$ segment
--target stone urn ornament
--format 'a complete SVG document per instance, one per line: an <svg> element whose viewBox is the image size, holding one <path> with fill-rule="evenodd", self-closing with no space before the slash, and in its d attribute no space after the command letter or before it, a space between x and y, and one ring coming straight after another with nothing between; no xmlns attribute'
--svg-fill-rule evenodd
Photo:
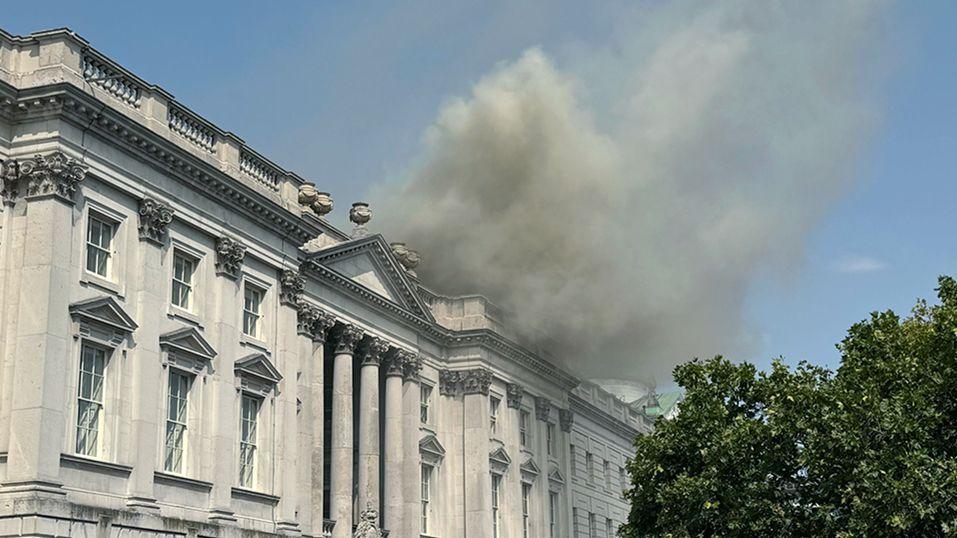
<svg viewBox="0 0 957 538"><path fill-rule="evenodd" d="M328 192L318 191L313 183L305 183L300 186L298 201L300 205L311 210L319 217L323 217L331 211L333 207L333 200Z"/></svg>
<svg viewBox="0 0 957 538"><path fill-rule="evenodd" d="M357 202L352 204L349 215L350 220L355 226L352 235L353 238L357 238L367 236L369 232L365 225L372 219L372 212L367 202Z"/></svg>
<svg viewBox="0 0 957 538"><path fill-rule="evenodd" d="M399 263L405 268L405 260L409 253L409 251L405 243L401 242L394 242L389 244L394 256Z"/></svg>
<svg viewBox="0 0 957 538"><path fill-rule="evenodd" d="M415 250L409 249L407 255L403 264L408 274L413 277L417 279L417 275L414 270L419 264L421 260L419 253Z"/></svg>
<svg viewBox="0 0 957 538"><path fill-rule="evenodd" d="M372 508L371 502L365 510L360 513L360 520L356 527L354 538L382 538L382 534L378 526L378 511Z"/></svg>

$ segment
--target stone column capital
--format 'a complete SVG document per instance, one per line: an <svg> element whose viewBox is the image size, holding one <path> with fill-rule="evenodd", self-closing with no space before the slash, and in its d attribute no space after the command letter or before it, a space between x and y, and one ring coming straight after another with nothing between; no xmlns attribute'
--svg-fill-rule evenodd
<svg viewBox="0 0 957 538"><path fill-rule="evenodd" d="M334 336L335 342L335 354L354 354L356 347L364 335L364 331L355 325L349 324L342 324L335 332Z"/></svg>
<svg viewBox="0 0 957 538"><path fill-rule="evenodd" d="M405 375L405 362L412 359L416 356L412 352L398 348L390 348L390 350L385 357L385 364L386 368L385 375L387 377L392 377L394 376L401 377Z"/></svg>
<svg viewBox="0 0 957 538"><path fill-rule="evenodd" d="M298 311L297 320L297 331L299 335L310 337L314 342L325 342L328 332L335 324L335 318L323 310L304 301L299 301L296 306Z"/></svg>
<svg viewBox="0 0 957 538"><path fill-rule="evenodd" d="M24 160L19 162L5 163L4 170L4 190L7 190L8 178L19 177L27 180L27 197L53 196L72 204L77 184L85 179L88 167L60 151L55 151L46 155L38 154L33 158Z"/></svg>
<svg viewBox="0 0 957 538"><path fill-rule="evenodd" d="M506 385L507 401L508 408L518 409L521 407L524 395L524 389L520 384L509 383Z"/></svg>
<svg viewBox="0 0 957 538"><path fill-rule="evenodd" d="M246 246L236 240L226 236L222 236L217 239L216 248L216 259L215 266L217 274L226 276L233 279L238 279L246 251Z"/></svg>
<svg viewBox="0 0 957 538"><path fill-rule="evenodd" d="M547 422L550 418L550 413L552 405L550 400L546 397L542 396L535 396L535 406L536 416L538 420Z"/></svg>
<svg viewBox="0 0 957 538"><path fill-rule="evenodd" d="M388 343L381 338L369 335L366 335L357 347L357 351L362 365L372 365L379 366L382 356L388 351L389 347Z"/></svg>
<svg viewBox="0 0 957 538"><path fill-rule="evenodd" d="M439 382L440 394L443 396L456 396L461 382L461 372L449 370L440 370L439 375Z"/></svg>
<svg viewBox="0 0 957 538"><path fill-rule="evenodd" d="M571 410L563 409L559 409L559 421L560 427L562 431L567 433L571 431L573 423L574 418L574 414Z"/></svg>
<svg viewBox="0 0 957 538"><path fill-rule="evenodd" d="M403 380L410 382L418 382L422 366L422 359L413 353L409 353L404 361L403 374Z"/></svg>
<svg viewBox="0 0 957 538"><path fill-rule="evenodd" d="M442 370L439 377L440 385L440 394L444 396L455 396L460 393L465 395L474 394L488 394L492 379L491 371L485 368L475 368L466 370Z"/></svg>
<svg viewBox="0 0 957 538"><path fill-rule="evenodd" d="M150 241L161 245L165 242L168 232L168 227L173 219L174 211L170 205L152 198L147 197L140 200L138 210L139 218L138 229L139 239Z"/></svg>
<svg viewBox="0 0 957 538"><path fill-rule="evenodd" d="M280 285L280 304L292 306L296 306L301 300L305 285L305 279L298 270L284 269L281 273L279 281Z"/></svg>

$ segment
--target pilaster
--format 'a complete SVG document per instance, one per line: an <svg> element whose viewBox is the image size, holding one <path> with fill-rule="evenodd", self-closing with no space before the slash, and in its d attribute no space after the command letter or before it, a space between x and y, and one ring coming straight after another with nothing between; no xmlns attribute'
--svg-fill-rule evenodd
<svg viewBox="0 0 957 538"><path fill-rule="evenodd" d="M300 466L298 439L300 423L297 410L297 403L300 397L298 376L303 361L311 358L311 349L302 354L298 331L298 306L302 291L302 280L297 271L283 270L280 277L280 301L276 340L278 367L284 374L280 387L276 409L279 420L278 437L275 441L278 464L276 468L279 499L277 521L277 530L289 533L300 532L300 523L297 511L299 496L298 479L303 470Z"/></svg>
<svg viewBox="0 0 957 538"><path fill-rule="evenodd" d="M465 457L464 493L465 509L465 535L471 538L487 538L491 536L491 477L489 459L490 450L489 435L489 412L488 395L491 382L491 372L482 367L462 372L461 390L463 397L463 433Z"/></svg>
<svg viewBox="0 0 957 538"><path fill-rule="evenodd" d="M420 386L419 377L422 366L421 358L410 356L405 361L403 375L402 398L403 457L402 468L402 496L404 508L402 519L403 531L400 536L419 536L420 498L420 459L418 443L420 438L419 423L419 410Z"/></svg>
<svg viewBox="0 0 957 538"><path fill-rule="evenodd" d="M77 184L85 178L86 166L58 151L21 162L18 166L19 178L27 184L25 240L21 270L12 378L14 388L10 410L10 438L5 486L39 490L57 489L59 485L59 458L64 446L66 395L63 389L70 374L70 321L68 312L72 246L75 240L73 195Z"/></svg>
<svg viewBox="0 0 957 538"><path fill-rule="evenodd" d="M123 455L133 468L129 481L127 505L139 508L158 511L153 489L153 481L160 457L159 453L160 409L166 409L166 398L161 394L168 372L164 370L160 356L159 339L161 317L168 299L166 288L169 276L162 263L168 224L172 223L173 211L168 205L148 197L140 201L138 227L141 246L136 249L135 278L131 303L141 327L137 332L137 344L130 364L132 379L129 397L132 403L132 442L127 444L128 453Z"/></svg>

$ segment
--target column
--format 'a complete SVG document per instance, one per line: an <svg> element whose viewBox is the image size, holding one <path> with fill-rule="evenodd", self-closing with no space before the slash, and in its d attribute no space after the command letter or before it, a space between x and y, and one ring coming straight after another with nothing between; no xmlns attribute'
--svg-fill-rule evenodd
<svg viewBox="0 0 957 538"><path fill-rule="evenodd" d="M548 528L548 500L549 484L548 476L550 464L547 446L547 432L549 425L553 422L551 417L553 404L547 397L539 396L535 398L536 422L539 426L535 430L540 433L536 446L537 446L536 454L540 472L533 485L532 492L532 526L536 529L535 534L545 535ZM553 440L553 445L557 451L560 444L557 438ZM558 437L557 427L554 435Z"/></svg>
<svg viewBox="0 0 957 538"><path fill-rule="evenodd" d="M304 376L308 376L308 391L304 393L308 405L304 405L305 425L299 436L305 441L299 455L305 466L300 474L303 481L302 491L307 502L301 502L301 518L308 535L321 536L323 517L324 440L323 436L324 404L323 394L324 382L324 346L327 334L334 324L334 318L327 313L307 303L299 302L298 331L300 338L300 357L304 358L303 368Z"/></svg>
<svg viewBox="0 0 957 538"><path fill-rule="evenodd" d="M492 529L491 494L491 478L489 460L490 445L489 440L489 412L488 395L491 382L491 372L483 368L462 371L461 391L463 395L463 431L465 459L464 493L465 509L465 534L470 538L487 538L491 536ZM500 514L507 511L506 507L502 506Z"/></svg>
<svg viewBox="0 0 957 538"><path fill-rule="evenodd" d="M383 529L388 530L397 535L402 531L403 509L402 495L403 461L403 378L405 362L413 358L411 353L398 349L393 349L386 359L385 384L385 417L383 451L384 460L383 507Z"/></svg>
<svg viewBox="0 0 957 538"><path fill-rule="evenodd" d="M212 453L207 455L207 460L211 467L213 485L210 498L210 519L214 521L236 521L232 507L232 488L238 481L238 408L239 404L238 389L234 370L235 360L241 357L239 320L242 309L241 287L239 283L246 247L236 240L224 236L217 239L216 270L217 280L216 304L213 310L212 334L217 338L218 353L213 366L214 373L209 380L212 407Z"/></svg>
<svg viewBox="0 0 957 538"><path fill-rule="evenodd" d="M130 304L135 310L135 318L138 322L137 343L130 365L132 376L131 389L128 395L132 401L132 442L127 444L129 452L124 458L134 466L129 481L127 506L158 510L153 491L154 475L158 461L160 409L166 410L166 398L161 392L168 372L162 366L159 344L161 321L169 298L166 286L170 277L162 265L162 256L168 234L167 229L173 218L173 209L168 205L150 198L140 200L138 233L140 241L136 256L137 262L131 272L133 287ZM163 402L163 406L157 406L157 402Z"/></svg>
<svg viewBox="0 0 957 538"><path fill-rule="evenodd" d="M360 512L370 507L377 511L381 509L379 498L380 443L379 434L380 411L379 392L379 366L381 357L388 349L388 344L379 338L366 335L359 347L360 368L358 449L358 508Z"/></svg>
<svg viewBox="0 0 957 538"><path fill-rule="evenodd" d="M69 368L71 351L69 300L73 248L76 243L73 224L73 197L76 186L85 177L86 166L58 151L51 154L24 161L17 166L17 178L27 182L26 225L16 327L11 337L15 338L16 351L13 357L13 385L9 420L10 432L6 479L3 486L58 492L59 481L60 453L64 445L66 394L63 388L73 371Z"/></svg>
<svg viewBox="0 0 957 538"><path fill-rule="evenodd" d="M419 404L420 392L419 377L422 365L421 358L411 356L404 361L402 396L402 449L403 453L401 486L404 509L402 518L403 531L398 535L404 537L414 537L420 535L419 521L420 505L420 459L418 443L419 439Z"/></svg>
<svg viewBox="0 0 957 538"><path fill-rule="evenodd" d="M330 452L332 475L330 479L330 515L336 522L333 533L333 538L348 538L352 535L353 464L353 355L356 347L364 332L356 326L343 324L336 333L333 369L331 448Z"/></svg>
<svg viewBox="0 0 957 538"><path fill-rule="evenodd" d="M299 382L296 373L302 370L301 363L311 358L311 349L302 355L298 328L299 306L305 281L297 270L285 269L280 274L279 308L276 339L278 367L283 374L275 409L279 423L276 430L278 434L274 442L277 463L275 481L278 486L279 504L276 518L277 530L294 533L300 530L300 523L297 514L299 477L303 473L305 465L299 457L299 419L297 410L299 397Z"/></svg>

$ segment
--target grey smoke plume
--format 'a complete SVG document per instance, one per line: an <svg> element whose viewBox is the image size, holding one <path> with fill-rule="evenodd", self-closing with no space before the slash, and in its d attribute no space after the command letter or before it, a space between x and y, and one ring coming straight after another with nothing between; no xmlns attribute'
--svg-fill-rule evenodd
<svg viewBox="0 0 957 538"><path fill-rule="evenodd" d="M403 240L424 255L420 273L430 286L448 293L483 293L510 311L528 334L543 337L555 354L581 375L666 380L673 365L696 356L747 351L750 335L741 317L746 288L760 269L782 271L801 260L805 236L854 177L859 150L874 122L874 104L867 89L877 66L872 55L884 8L875 2L738 0L672 3L622 16L622 30L601 50L577 50L559 67L543 50L529 49L513 62L501 65L475 85L470 96L449 101L425 135L422 154L404 174L375 187L370 197L377 209L377 226L392 240Z"/></svg>

